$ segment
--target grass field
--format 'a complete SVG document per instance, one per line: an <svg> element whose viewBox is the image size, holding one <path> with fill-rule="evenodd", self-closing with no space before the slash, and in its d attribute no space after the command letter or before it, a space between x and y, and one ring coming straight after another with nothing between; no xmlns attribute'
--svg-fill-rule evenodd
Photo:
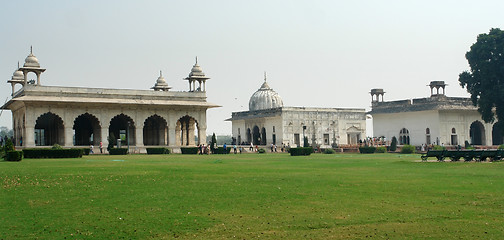
<svg viewBox="0 0 504 240"><path fill-rule="evenodd" d="M0 162L0 239L170 239L174 238L191 239L253 239L257 238L276 239L467 239L501 239L504 235L504 163L419 162L419 155L376 154L370 155L349 154L317 155L290 158L287 154L204 155L203 156L177 155L133 155L123 156L93 155L78 159L24 159L20 162Z"/></svg>

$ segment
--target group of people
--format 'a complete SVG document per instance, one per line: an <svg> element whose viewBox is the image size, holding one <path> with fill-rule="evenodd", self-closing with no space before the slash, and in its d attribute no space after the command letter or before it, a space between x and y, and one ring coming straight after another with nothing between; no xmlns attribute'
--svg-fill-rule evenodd
<svg viewBox="0 0 504 240"><path fill-rule="evenodd" d="M101 140L99 144L100 153L102 154L103 152L103 144ZM88 153L93 154L94 154L94 147L91 143L90 148L90 152Z"/></svg>

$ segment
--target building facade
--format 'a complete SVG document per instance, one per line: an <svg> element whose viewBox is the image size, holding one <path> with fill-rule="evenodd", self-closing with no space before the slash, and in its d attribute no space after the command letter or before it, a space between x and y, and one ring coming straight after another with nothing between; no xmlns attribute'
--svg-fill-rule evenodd
<svg viewBox="0 0 504 240"><path fill-rule="evenodd" d="M366 129L365 116L365 109L320 108L310 107L284 107L282 99L274 90L270 88L265 77L265 80L261 87L252 95L249 101L249 111L237 112L232 112L232 117L228 120L232 122L232 133L233 137L239 144L270 145L272 144L279 145L283 144L287 146L303 146L303 137L308 137L308 143L312 146L319 146L323 148L334 147L344 145L354 145L364 138Z"/></svg>
<svg viewBox="0 0 504 240"><path fill-rule="evenodd" d="M383 98L384 93L383 89L371 89L372 103L372 109L370 113L373 118L373 131L375 137L384 137L389 140L396 136L399 145L407 144L414 145L430 144L443 145L464 146L465 141L473 145L482 145L486 146L499 145L503 143L502 135L498 123L485 123L470 98L448 97L445 94L445 85L444 81L432 81L429 86L431 91L431 96L426 98L413 99L394 101L384 101Z"/></svg>
<svg viewBox="0 0 504 240"><path fill-rule="evenodd" d="M207 102L205 87L207 78L196 61L187 79L189 83L189 91L172 91L161 73L151 90L136 90L72 87L63 87L45 86L41 84L40 75L46 70L41 68L37 58L31 52L22 67L15 71L12 77L8 82L12 85L12 98L1 108L12 111L12 116L15 145L21 147L51 146L57 144L65 147L99 145L101 141L106 146L109 138L118 140L121 144L130 146L139 152L144 152L146 147L153 146L167 146L175 149L185 146L192 146L206 142L206 110L218 106ZM31 72L37 74L37 81L28 81L26 75ZM15 85L21 85L21 89L15 91Z"/></svg>

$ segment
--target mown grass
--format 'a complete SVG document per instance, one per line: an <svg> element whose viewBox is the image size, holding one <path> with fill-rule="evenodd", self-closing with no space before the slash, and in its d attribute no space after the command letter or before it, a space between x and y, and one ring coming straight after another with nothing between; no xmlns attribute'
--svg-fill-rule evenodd
<svg viewBox="0 0 504 240"><path fill-rule="evenodd" d="M85 156L81 159L24 159L18 163L0 162L0 239L62 239L66 238L129 239L227 239L231 238L250 239L260 238L279 239L348 239L380 238L391 239L501 239L504 233L502 221L504 210L504 163L432 163L421 163L418 155L377 154L370 155L342 154L291 157L285 154L207 155L206 156L172 155Z"/></svg>

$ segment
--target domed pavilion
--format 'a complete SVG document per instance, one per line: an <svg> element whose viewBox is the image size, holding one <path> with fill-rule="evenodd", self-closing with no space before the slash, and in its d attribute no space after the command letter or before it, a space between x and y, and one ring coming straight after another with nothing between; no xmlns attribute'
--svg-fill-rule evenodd
<svg viewBox="0 0 504 240"><path fill-rule="evenodd" d="M249 146L250 144L255 145L269 146L273 145L282 146L302 146L303 140L303 136L308 139L308 143L312 146L318 146L322 148L357 144L360 139L365 137L365 109L320 108L312 107L285 107L282 99L279 94L270 87L265 74L264 81L258 90L253 93L249 101L249 111L237 112L233 112L231 118L227 120L232 122L232 133L235 143Z"/></svg>

